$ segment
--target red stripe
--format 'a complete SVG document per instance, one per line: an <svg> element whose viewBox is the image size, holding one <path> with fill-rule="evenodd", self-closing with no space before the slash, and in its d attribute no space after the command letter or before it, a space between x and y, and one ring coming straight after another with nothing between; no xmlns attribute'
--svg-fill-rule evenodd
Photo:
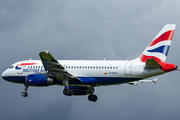
<svg viewBox="0 0 180 120"><path fill-rule="evenodd" d="M142 62L146 62L146 59L152 59L153 58L155 60L159 63L160 62L165 62L160 59L156 57L152 56L147 56L143 54L139 56L139 57L141 61Z"/></svg>
<svg viewBox="0 0 180 120"><path fill-rule="evenodd" d="M175 30L171 30L169 31L168 31L164 33L160 36L154 40L150 43L149 47L154 45L161 41L173 40L172 39L173 35Z"/></svg>
<svg viewBox="0 0 180 120"><path fill-rule="evenodd" d="M17 66L30 65L34 65L38 63L22 63L17 65Z"/></svg>

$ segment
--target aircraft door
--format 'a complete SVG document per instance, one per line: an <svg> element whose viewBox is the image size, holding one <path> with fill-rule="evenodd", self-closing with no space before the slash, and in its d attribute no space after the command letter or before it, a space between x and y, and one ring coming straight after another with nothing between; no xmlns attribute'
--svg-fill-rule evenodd
<svg viewBox="0 0 180 120"><path fill-rule="evenodd" d="M132 66L133 62L127 62L125 68L124 74L127 75L132 75Z"/></svg>

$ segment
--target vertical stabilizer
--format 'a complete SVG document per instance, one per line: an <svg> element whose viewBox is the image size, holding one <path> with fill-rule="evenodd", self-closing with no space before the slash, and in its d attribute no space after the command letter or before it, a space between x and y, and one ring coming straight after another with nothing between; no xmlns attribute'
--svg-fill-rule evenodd
<svg viewBox="0 0 180 120"><path fill-rule="evenodd" d="M166 24L156 36L153 40L149 45L143 52L139 57L142 62L146 62L147 59L153 59L157 61L158 62L165 62L167 57L171 42L175 29L176 25L174 24Z"/></svg>

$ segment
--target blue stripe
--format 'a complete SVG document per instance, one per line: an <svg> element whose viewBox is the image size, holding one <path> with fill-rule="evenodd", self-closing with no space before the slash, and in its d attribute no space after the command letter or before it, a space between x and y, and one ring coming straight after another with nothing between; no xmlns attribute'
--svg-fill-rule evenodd
<svg viewBox="0 0 180 120"><path fill-rule="evenodd" d="M168 45L165 45L161 46L157 48L150 50L146 50L149 52L158 52L164 54L166 56L167 56L170 46Z"/></svg>
<svg viewBox="0 0 180 120"><path fill-rule="evenodd" d="M165 54L167 57L168 53L170 46L167 46L167 49Z"/></svg>
<svg viewBox="0 0 180 120"><path fill-rule="evenodd" d="M17 83L24 84L25 82L26 76L5 76L7 77L2 77L3 79L9 82Z"/></svg>
<svg viewBox="0 0 180 120"><path fill-rule="evenodd" d="M94 80L91 82L89 80L89 83L85 82L87 83L83 82L81 82L78 80L70 80L69 83L75 85L108 85L121 84L134 81L141 80L141 78L130 78L116 77L92 77L94 78L90 77L84 77L84 80L87 79L95 79L99 82L95 82ZM62 84L61 80L60 82L59 80L58 84Z"/></svg>
<svg viewBox="0 0 180 120"><path fill-rule="evenodd" d="M108 85L121 84L133 81L141 80L141 78L124 78L120 77L122 78L118 77L93 77L95 78L91 77L80 77L81 80L82 78L82 82L76 79L74 81L74 79L69 81L70 86L71 84L76 85ZM9 77L4 77L2 78L10 82L19 83L24 84L25 82L26 77L24 76L13 76ZM57 81L57 84L62 84L62 81Z"/></svg>

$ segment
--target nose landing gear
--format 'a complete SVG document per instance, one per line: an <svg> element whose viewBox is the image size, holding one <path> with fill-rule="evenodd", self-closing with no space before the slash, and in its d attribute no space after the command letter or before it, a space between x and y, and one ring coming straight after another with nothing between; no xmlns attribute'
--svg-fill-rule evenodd
<svg viewBox="0 0 180 120"><path fill-rule="evenodd" d="M25 89L24 87L25 91L26 92L22 92L22 96L25 97L29 96L28 95L27 91L29 86L25 84L24 83Z"/></svg>

